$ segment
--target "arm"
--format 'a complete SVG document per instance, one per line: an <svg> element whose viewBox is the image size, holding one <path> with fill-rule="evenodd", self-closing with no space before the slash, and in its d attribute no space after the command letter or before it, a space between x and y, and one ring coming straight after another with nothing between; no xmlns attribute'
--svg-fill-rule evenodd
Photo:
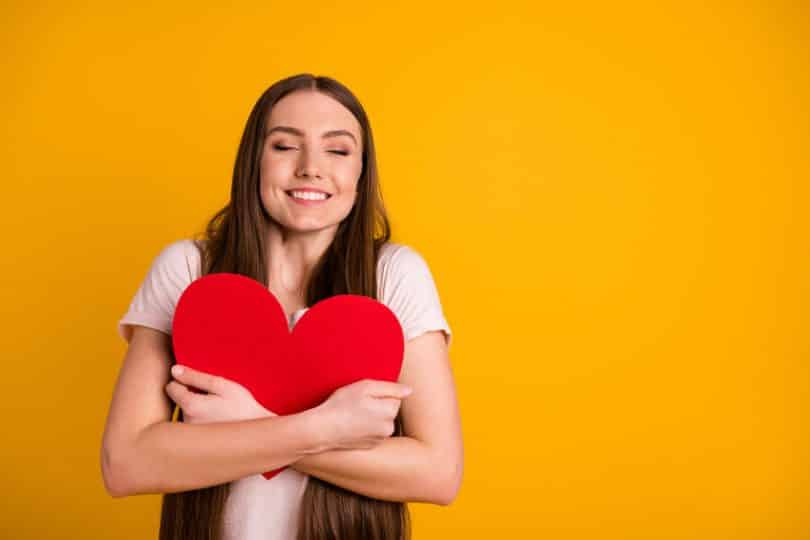
<svg viewBox="0 0 810 540"><path fill-rule="evenodd" d="M443 494L451 490L445 484L445 476L436 474L442 463L433 459L428 446L411 437L391 437L370 450L332 450L303 457L290 466L301 472L312 475L343 488L373 498L394 501L424 502L447 505L449 496Z"/></svg>
<svg viewBox="0 0 810 540"><path fill-rule="evenodd" d="M149 426L141 432L117 466L112 462L120 495L130 495L187 491L224 483L289 465L309 453L317 451L319 443L310 413L304 412L299 414L243 421L206 424L188 424L180 422L159 422Z"/></svg>
<svg viewBox="0 0 810 540"><path fill-rule="evenodd" d="M459 415L445 338L441 332L431 331L407 341L399 382L412 387L414 392L402 401L401 412L405 436L389 438L370 450L330 450L305 456L290 466L295 469L352 491L371 497L386 500L424 502L446 505L454 500L460 487L463 465L463 450Z"/></svg>
<svg viewBox="0 0 810 540"><path fill-rule="evenodd" d="M102 442L101 463L102 473L107 491L114 496L185 491L220 484L287 465L307 454L328 448L322 443L316 417L308 411L293 415L204 425L170 422L174 405L163 390L170 377L169 368L171 364L170 338L166 333L136 325L115 388Z"/></svg>

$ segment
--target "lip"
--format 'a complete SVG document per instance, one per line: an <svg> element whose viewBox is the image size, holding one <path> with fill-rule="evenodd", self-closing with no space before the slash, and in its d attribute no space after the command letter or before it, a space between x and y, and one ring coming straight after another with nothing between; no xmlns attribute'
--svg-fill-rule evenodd
<svg viewBox="0 0 810 540"><path fill-rule="evenodd" d="M316 193L321 193L332 196L331 195L331 193L319 189L302 187L303 188L293 188L285 192L289 193L293 191L309 192Z"/></svg>
<svg viewBox="0 0 810 540"><path fill-rule="evenodd" d="M300 205L305 206L315 206L323 204L327 202L331 196L329 193L321 190L302 188L296 188L296 189L285 191L285 194L294 202ZM292 196L292 191L296 191L318 193L322 193L327 195L326 199L320 200L313 200L299 199Z"/></svg>

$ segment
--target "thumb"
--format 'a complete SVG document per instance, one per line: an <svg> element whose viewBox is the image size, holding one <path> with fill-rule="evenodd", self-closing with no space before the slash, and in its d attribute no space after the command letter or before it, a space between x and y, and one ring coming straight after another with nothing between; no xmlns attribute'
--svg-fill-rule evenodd
<svg viewBox="0 0 810 540"><path fill-rule="evenodd" d="M184 365L176 364L171 369L172 374L176 380L186 385L193 391L197 392L198 390L219 395L223 394L225 388L226 382L224 378L211 374L196 370Z"/></svg>
<svg viewBox="0 0 810 540"><path fill-rule="evenodd" d="M369 388L368 394L375 397L392 397L401 399L406 397L412 393L413 389L407 385L388 381L373 380Z"/></svg>

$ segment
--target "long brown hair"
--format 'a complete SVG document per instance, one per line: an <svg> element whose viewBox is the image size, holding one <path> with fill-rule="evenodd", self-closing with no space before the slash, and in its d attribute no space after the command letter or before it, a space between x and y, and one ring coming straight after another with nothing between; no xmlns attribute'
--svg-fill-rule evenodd
<svg viewBox="0 0 810 540"><path fill-rule="evenodd" d="M390 239L391 229L381 195L371 127L362 105L349 89L332 78L304 73L280 80L268 88L256 102L244 128L233 171L230 201L210 219L205 230L195 241L201 255L201 275L218 272L229 272L248 276L268 286L266 232L270 217L262 205L259 195L261 154L265 141L265 125L274 104L287 94L297 90L318 91L332 97L352 112L362 128L363 167L358 183L358 194L351 212L339 225L334 239L313 269L306 287L307 307L336 294L354 294L377 298L376 263L381 247ZM297 540L409 540L411 535L410 519L407 504L403 502L379 500L346 490L310 475L300 506ZM163 494L159 540L221 540L223 516L229 489L228 483L195 490ZM399 414L395 420L394 436L403 435L402 420ZM182 410L178 410L178 419L182 421Z"/></svg>

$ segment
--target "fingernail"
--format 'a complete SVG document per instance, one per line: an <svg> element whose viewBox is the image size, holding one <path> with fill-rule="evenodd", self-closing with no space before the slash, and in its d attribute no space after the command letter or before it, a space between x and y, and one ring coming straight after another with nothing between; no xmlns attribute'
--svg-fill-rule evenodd
<svg viewBox="0 0 810 540"><path fill-rule="evenodd" d="M178 365L174 365L171 369L172 374L175 375L181 375L184 371L182 366Z"/></svg>
<svg viewBox="0 0 810 540"><path fill-rule="evenodd" d="M413 390L411 387L405 387L404 392L404 393L406 396L411 394Z"/></svg>

